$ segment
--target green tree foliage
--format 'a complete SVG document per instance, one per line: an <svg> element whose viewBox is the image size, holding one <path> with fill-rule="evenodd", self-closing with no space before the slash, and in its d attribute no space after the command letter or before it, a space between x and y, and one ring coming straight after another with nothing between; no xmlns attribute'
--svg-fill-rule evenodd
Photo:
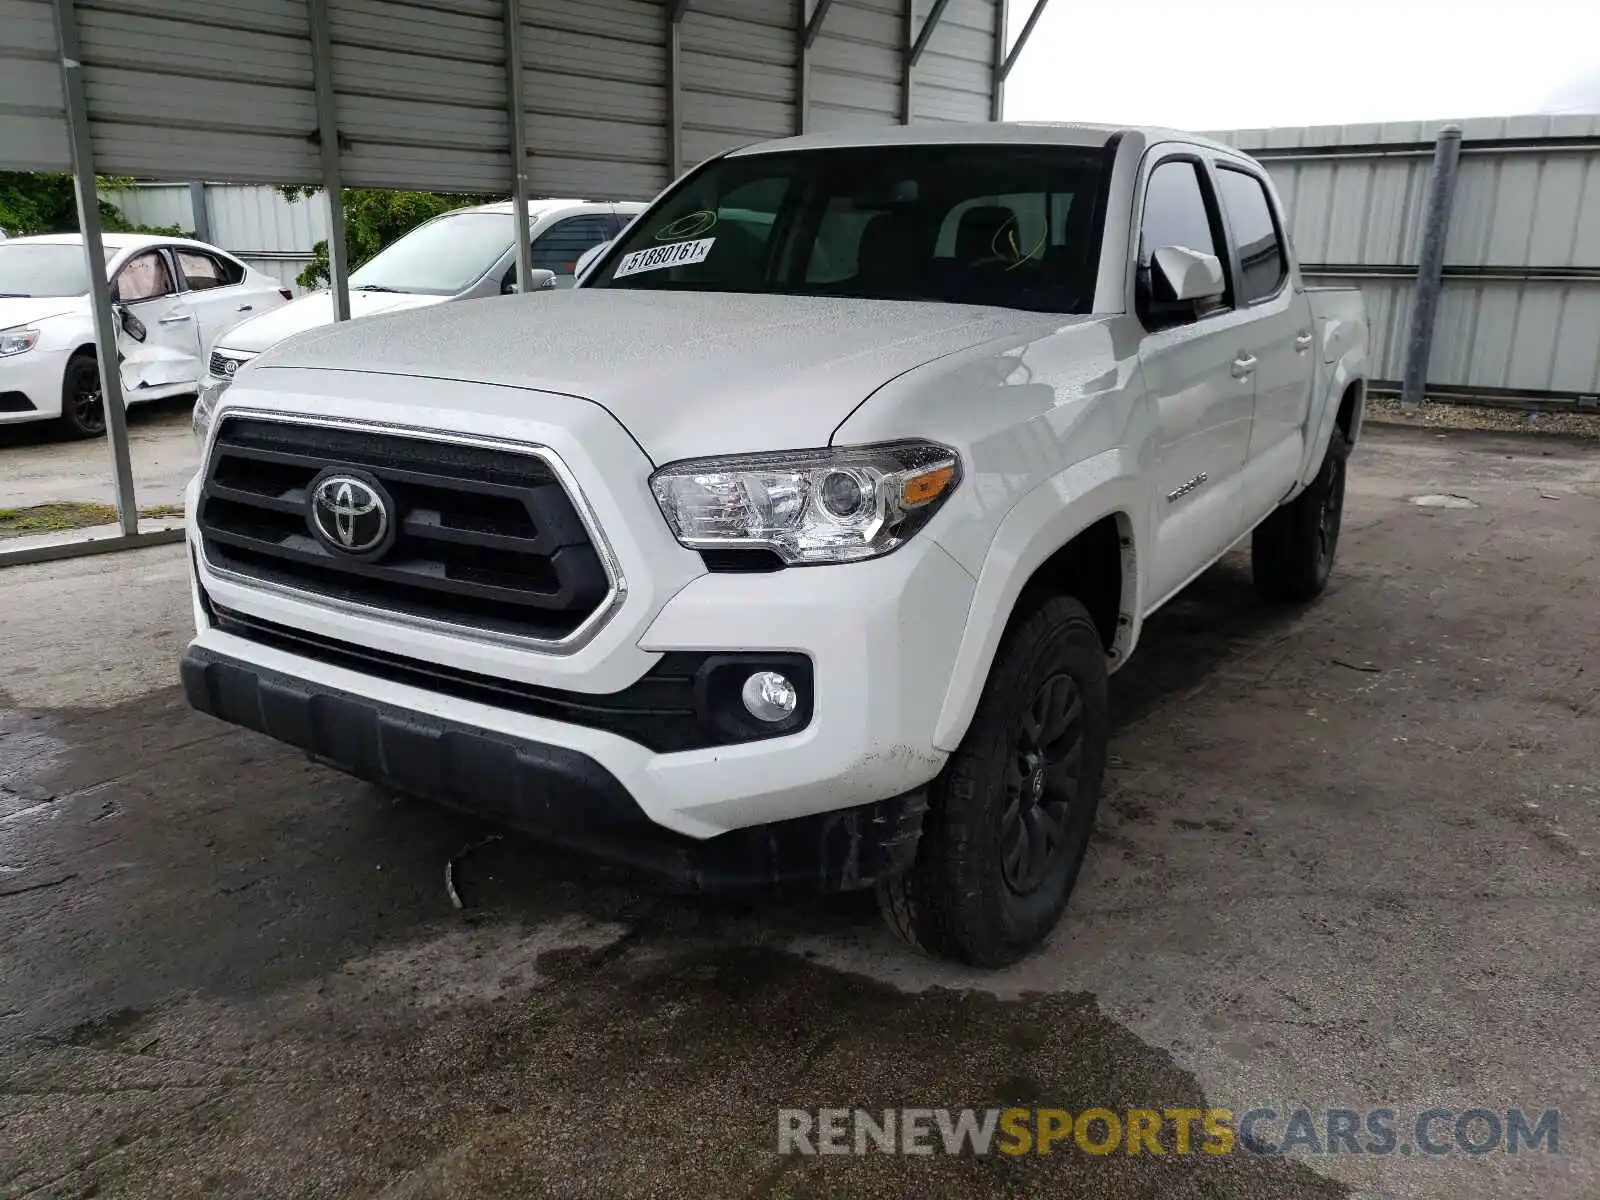
<svg viewBox="0 0 1600 1200"><path fill-rule="evenodd" d="M0 227L10 236L79 231L72 175L57 173L0 172ZM115 205L101 198L99 204L103 229L116 232L140 232L173 236L191 236L178 226L159 227L143 226L132 224ZM102 193L132 187L133 179L97 176L97 191Z"/></svg>
<svg viewBox="0 0 1600 1200"><path fill-rule="evenodd" d="M405 233L433 217L462 206L485 203L493 197L381 189L345 188L342 195L348 260L353 266L362 263ZM330 281L327 244L325 240L314 245L312 262L297 276L297 283L307 288L325 285ZM284 186L278 190L289 201L298 201L319 193L322 188L307 186Z"/></svg>

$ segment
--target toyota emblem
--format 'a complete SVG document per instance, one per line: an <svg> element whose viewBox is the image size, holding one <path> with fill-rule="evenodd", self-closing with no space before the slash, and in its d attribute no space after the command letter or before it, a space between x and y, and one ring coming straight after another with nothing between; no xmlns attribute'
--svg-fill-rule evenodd
<svg viewBox="0 0 1600 1200"><path fill-rule="evenodd" d="M355 556L366 555L385 546L391 530L390 502L377 483L349 474L330 473L318 480L312 488L310 520L313 530L329 547Z"/></svg>
<svg viewBox="0 0 1600 1200"><path fill-rule="evenodd" d="M223 364L224 374L230 378L235 375L240 365L239 361L232 359L226 359Z"/></svg>

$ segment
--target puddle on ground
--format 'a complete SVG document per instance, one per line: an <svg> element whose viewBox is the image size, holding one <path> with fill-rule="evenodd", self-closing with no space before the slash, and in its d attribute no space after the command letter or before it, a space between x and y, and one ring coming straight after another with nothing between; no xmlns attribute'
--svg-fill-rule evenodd
<svg viewBox="0 0 1600 1200"><path fill-rule="evenodd" d="M1090 995L1029 995L1012 1002L977 993L934 988L917 996L771 948L603 938L593 927L573 924L542 938L567 944L503 964L506 930L442 930L401 956L389 950L283 992L254 999L186 998L144 1014L119 1011L28 1056L0 1058L11 1086L10 1149L0 1140L0 1189L27 1190L59 1175L68 1194L338 1196L382 1191L386 1197L967 1195L1008 1194L1334 1198L1347 1192L1300 1163L1236 1153L1088 1156L1067 1141L1045 1156L780 1156L776 1151L779 1107L912 1107L1207 1108L1195 1078L1103 1014ZM455 1000L439 1003L441 971Z"/></svg>

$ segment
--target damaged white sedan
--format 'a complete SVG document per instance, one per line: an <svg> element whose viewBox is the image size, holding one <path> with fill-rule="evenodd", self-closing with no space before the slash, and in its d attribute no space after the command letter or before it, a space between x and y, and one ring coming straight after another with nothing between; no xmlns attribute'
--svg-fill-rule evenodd
<svg viewBox="0 0 1600 1200"><path fill-rule="evenodd" d="M194 392L206 371L201 349L239 321L288 303L291 290L214 246L189 239L138 234L107 234L103 240L117 319L123 393L127 404ZM0 424L54 419L70 437L96 437L105 431L104 401L95 349L88 268L81 234L58 234L8 239L0 247Z"/></svg>

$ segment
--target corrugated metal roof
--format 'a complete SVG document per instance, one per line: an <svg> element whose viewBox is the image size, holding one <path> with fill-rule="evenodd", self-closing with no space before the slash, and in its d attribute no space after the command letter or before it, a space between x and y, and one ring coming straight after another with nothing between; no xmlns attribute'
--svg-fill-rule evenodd
<svg viewBox="0 0 1600 1200"><path fill-rule="evenodd" d="M933 0L837 0L810 52L807 112L798 112L801 33L815 0L692 0L676 32L676 117L671 113L670 6L662 0L522 0L519 46L523 67L528 168L531 190L627 198L651 197L666 184L674 162L687 166L731 147L799 131L897 123L902 116L902 71L910 37L925 20ZM78 28L96 169L103 173L270 184L321 181L309 0L71 0ZM511 183L503 0L326 0L332 80L345 185L504 192ZM0 167L70 170L51 0L0 0ZM912 75L912 120L984 120L990 107L1000 0L951 0Z"/></svg>

